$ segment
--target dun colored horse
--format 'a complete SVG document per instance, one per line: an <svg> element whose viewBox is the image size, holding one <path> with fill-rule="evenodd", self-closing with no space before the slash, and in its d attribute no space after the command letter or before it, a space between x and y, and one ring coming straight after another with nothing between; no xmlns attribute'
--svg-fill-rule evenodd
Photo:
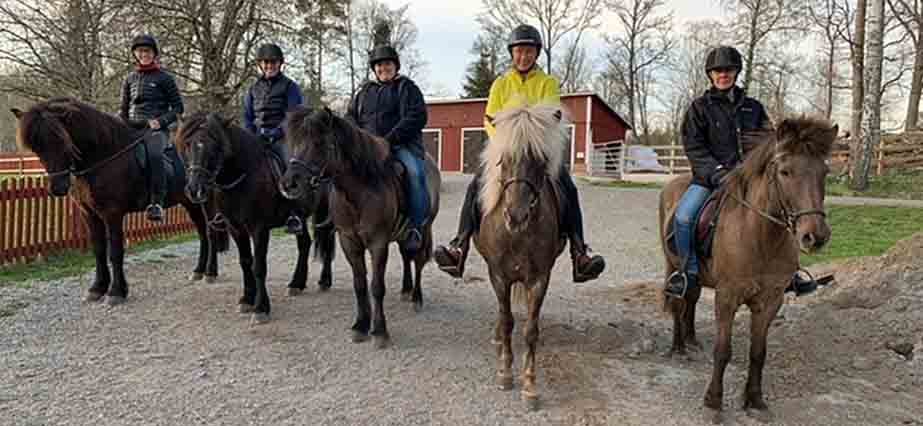
<svg viewBox="0 0 923 426"><path fill-rule="evenodd" d="M106 296L106 303L113 305L124 303L128 294L128 286L123 269L124 247L123 219L126 214L143 210L148 201L146 174L137 160L135 150L143 142L146 132L133 129L120 119L71 98L55 98L35 104L25 112L16 109L11 110L18 120L17 140L20 146L36 153L51 177L50 192L56 196L72 195L86 215L96 262L96 277L86 294L85 301L96 302ZM192 280L217 276L217 261L214 248L217 234L213 235L210 243L202 207L193 205L183 194L183 179L173 179L169 187L167 206L182 204L195 224L200 242L198 261L192 276ZM107 260L113 265L111 275Z"/></svg>
<svg viewBox="0 0 923 426"><path fill-rule="evenodd" d="M568 136L557 115L560 106L540 105L506 110L495 117L496 134L482 154L483 186L480 196L483 217L475 241L475 246L487 262L490 277L499 305L499 316L495 331L499 362L497 376L499 386L506 391L513 388L511 334L514 328L514 319L511 309L511 293L515 290L528 310L528 319L523 330L527 347L522 372L522 397L530 408L537 408L535 352L539 339L539 317L553 266L566 245L562 233L560 198L560 189L555 185L562 161L562 147Z"/></svg>
<svg viewBox="0 0 923 426"><path fill-rule="evenodd" d="M306 215L315 214L315 230L317 253L324 263L319 286L323 292L331 286L331 271L335 242L334 232L331 226L316 226L327 221L326 191L321 191L309 197L292 201L282 196L273 173L270 152L256 136L214 113L208 114L199 112L184 120L178 133L176 146L187 157L188 179L186 190L188 198L196 203L205 203L211 190L221 192L219 208L227 223L238 249L244 284L244 293L239 302L242 313L253 313L253 320L258 323L268 321L271 307L266 285L268 248L271 229L283 225L292 208L297 205ZM308 273L308 258L311 242L311 236L306 231L297 236L298 253L295 272L289 285L289 295L300 295L305 290ZM256 249L251 253L251 238Z"/></svg>
<svg viewBox="0 0 923 426"><path fill-rule="evenodd" d="M748 378L743 397L743 405L755 414L768 415L768 408L763 398L762 380L768 330L783 301L783 293L799 266L799 251L812 252L824 247L831 235L824 213L825 178L829 170L825 160L829 156L838 128L820 120L799 118L784 120L776 131L757 136L758 144L751 150L743 164L728 177L723 192L719 193L718 219L710 258L705 260L700 280L704 286L714 288L717 327L712 378L704 398L705 406L720 413L722 406L724 373L732 353L731 338L734 317L741 305L747 305L751 313L750 356ZM668 298L666 308L673 312L674 333L671 353L685 354L687 344L699 346L695 331L695 307L700 295L699 288L688 292L683 299ZM690 176L682 176L671 181L661 192L659 215L661 233L666 261L666 277L677 270L681 262L667 246L667 225L682 195L690 183Z"/></svg>
<svg viewBox="0 0 923 426"><path fill-rule="evenodd" d="M289 198L298 198L315 190L323 181L332 181L331 208L333 221L340 236L341 245L353 272L354 289L357 301L357 318L352 328L353 342L363 342L372 334L377 348L387 347L390 340L383 308L385 289L384 280L390 242L400 240L406 220L403 214L404 186L400 175L390 159L390 145L386 140L372 135L336 115L327 108L314 110L300 109L289 114L288 141L294 150L291 164L281 182L283 193ZM416 254L410 254L401 249L404 265L404 275L401 296L403 300L412 301L416 309L421 309L423 302L421 284L422 269L432 256L432 223L438 212L441 181L438 169L432 158L426 155L426 174L431 203L428 222L422 230L423 244ZM369 302L365 254L371 252L372 264L372 277L371 288L374 299L374 317Z"/></svg>

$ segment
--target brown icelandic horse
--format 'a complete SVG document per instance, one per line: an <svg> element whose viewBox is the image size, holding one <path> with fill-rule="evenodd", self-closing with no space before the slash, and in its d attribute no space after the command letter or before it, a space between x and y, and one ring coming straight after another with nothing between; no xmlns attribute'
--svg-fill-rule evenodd
<svg viewBox="0 0 923 426"><path fill-rule="evenodd" d="M731 357L731 336L734 317L741 305L747 305L751 313L750 358L747 384L743 396L743 406L759 415L768 415L768 408L763 398L762 379L768 330L783 302L783 293L799 267L799 253L820 250L828 241L831 234L824 212L825 178L829 170L825 161L829 156L839 128L825 121L803 118L785 119L774 132L763 132L754 139L758 141L741 166L728 176L723 192L716 193L718 219L710 258L704 259L700 281L703 286L714 288L717 331L714 353L713 376L704 398L705 406L720 413L722 408L724 371ZM700 288L688 291L683 299L668 298L665 308L673 313L674 331L671 354L685 354L687 344L699 346L695 331L695 307L701 292ZM662 244L666 260L666 277L678 270L680 263L666 241L668 223L692 178L686 174L669 182L661 192L659 214Z"/></svg>
<svg viewBox="0 0 923 426"><path fill-rule="evenodd" d="M326 291L332 284L331 270L335 247L335 238L332 226L323 226L327 219L327 191L322 191L294 201L284 198L278 188L269 151L264 142L251 133L216 114L199 112L182 121L178 134L176 144L187 160L187 178L186 190L188 198L195 203L205 203L211 191L220 193L218 207L238 248L245 292L239 301L241 313L253 313L254 322L261 323L269 320L271 305L266 285L268 248L271 229L282 226L293 207L299 207L305 215L302 219L306 225L308 215L315 214L315 228L317 255L324 262L319 285L321 291ZM308 257L312 240L306 230L296 237L298 250L295 272L288 287L290 296L300 295L305 290L308 273ZM251 239L255 250L251 251Z"/></svg>
<svg viewBox="0 0 923 426"><path fill-rule="evenodd" d="M20 146L35 153L40 159L50 178L50 193L55 196L64 196L70 192L86 215L96 262L96 277L85 297L86 301L95 302L106 296L106 302L111 305L124 303L129 293L123 269L124 247L123 218L127 213L142 211L148 203L148 192L138 188L148 188L146 174L136 159L135 148L142 144L147 131L133 129L118 117L105 113L74 99L61 97L38 103L24 112L17 109L12 110L18 121L17 139ZM194 205L186 199L183 190L184 181L181 176L170 180L166 207L182 204L195 224L200 242L198 261L191 280L217 276L216 242L224 235L212 234L210 242L202 207ZM107 260L113 265L111 275Z"/></svg>
<svg viewBox="0 0 923 426"><path fill-rule="evenodd" d="M372 334L377 348L387 347L390 339L383 309L385 286L384 280L390 242L400 240L406 220L403 213L404 187L401 177L390 159L390 145L386 140L372 135L336 115L327 108L312 110L302 108L289 114L288 142L293 150L291 163L281 182L283 193L290 198L298 198L314 190L324 181L332 181L331 202L332 219L340 236L341 245L353 272L354 289L357 301L357 318L352 328L353 342L363 342ZM414 256L401 249L404 267L401 295L403 301L413 301L415 309L421 309L423 302L421 284L422 269L431 258L432 248L432 223L438 213L441 179L435 161L427 154L425 164L427 182L431 203L428 222L421 231L423 235L423 245ZM371 290L374 301L374 318L370 312L365 255L366 251L371 252L372 264Z"/></svg>
<svg viewBox="0 0 923 426"><path fill-rule="evenodd" d="M561 224L560 190L555 183L561 168L563 145L567 139L566 128L559 118L560 105L539 105L505 110L495 117L496 133L482 154L483 186L480 193L482 221L474 241L476 247L488 264L489 275L499 304L499 316L495 331L499 360L497 378L500 389L509 390L513 387L512 365L513 359L511 335L515 325L511 308L511 292L528 308L528 319L523 330L527 346L522 371L522 397L531 409L537 408L536 367L535 353L539 338L539 317L553 267L565 246Z"/></svg>

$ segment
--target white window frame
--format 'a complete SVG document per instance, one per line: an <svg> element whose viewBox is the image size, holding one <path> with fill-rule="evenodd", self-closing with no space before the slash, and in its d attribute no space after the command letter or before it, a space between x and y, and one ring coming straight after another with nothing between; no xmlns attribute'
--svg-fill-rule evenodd
<svg viewBox="0 0 923 426"><path fill-rule="evenodd" d="M486 133L486 127L462 127L460 130L460 145L461 149L460 156L460 173L465 173L464 169L465 159L465 140L464 136L466 131L482 131ZM488 141L489 143L489 136Z"/></svg>
<svg viewBox="0 0 923 426"><path fill-rule="evenodd" d="M437 154L438 158L435 159L437 164L437 167L441 172L442 168L443 142L443 129L439 128L431 128L427 129L423 129L422 132L425 133L437 133ZM424 145L424 152L425 150L425 143Z"/></svg>

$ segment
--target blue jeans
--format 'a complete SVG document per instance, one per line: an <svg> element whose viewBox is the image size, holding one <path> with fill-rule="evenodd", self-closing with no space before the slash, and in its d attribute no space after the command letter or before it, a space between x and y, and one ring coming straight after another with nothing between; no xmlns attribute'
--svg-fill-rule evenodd
<svg viewBox="0 0 923 426"><path fill-rule="evenodd" d="M398 146L393 149L393 154L403 165L406 171L407 194L409 211L408 212L409 219L414 227L421 228L426 221L428 214L430 203L426 179L424 160L409 149L402 146Z"/></svg>
<svg viewBox="0 0 923 426"><path fill-rule="evenodd" d="M685 259L685 272L691 274L699 274L699 265L694 244L696 225L701 209L711 193L709 188L695 184L691 184L680 200L675 213L675 232L676 248L681 259Z"/></svg>

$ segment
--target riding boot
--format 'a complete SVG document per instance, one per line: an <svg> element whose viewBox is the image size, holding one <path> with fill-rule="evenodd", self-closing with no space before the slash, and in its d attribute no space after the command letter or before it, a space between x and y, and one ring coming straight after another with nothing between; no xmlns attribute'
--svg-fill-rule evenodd
<svg viewBox="0 0 923 426"><path fill-rule="evenodd" d="M462 278L470 244L470 238L479 227L480 221L480 210L477 198L480 190L480 173L477 173L467 189L466 196L460 214L459 228L456 237L446 246L441 245L435 248L433 255L436 262L441 270L456 278Z"/></svg>
<svg viewBox="0 0 923 426"><path fill-rule="evenodd" d="M603 257L593 253L590 249L576 233L570 234L570 244L573 269L573 282L580 283L595 279L605 270L605 261Z"/></svg>
<svg viewBox="0 0 923 426"><path fill-rule="evenodd" d="M164 168L164 161L163 156L167 141L167 136L164 132L156 131L147 136L150 182L150 203L146 208L146 215L148 220L152 222L162 222L164 218L164 211L162 207L165 203L167 192L167 180Z"/></svg>
<svg viewBox="0 0 923 426"><path fill-rule="evenodd" d="M667 279L664 289L664 293L669 297L683 298L688 290L698 287L698 277L697 273L687 273L680 271L674 271Z"/></svg>

